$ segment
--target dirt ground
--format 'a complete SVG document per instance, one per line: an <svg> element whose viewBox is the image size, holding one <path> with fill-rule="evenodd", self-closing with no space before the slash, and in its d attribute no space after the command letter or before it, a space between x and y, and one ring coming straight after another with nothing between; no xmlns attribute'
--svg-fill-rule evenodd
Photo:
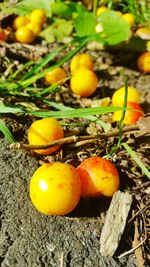
<svg viewBox="0 0 150 267"><path fill-rule="evenodd" d="M102 227L104 223L105 213L110 203L110 200L102 199L81 201L75 211L68 216L45 216L38 213L32 205L29 196L29 184L30 178L41 161L54 160L58 159L63 161L76 162L89 155L89 150L95 155L104 155L106 151L105 142L100 142L95 144L91 144L91 148L82 147L72 151L63 149L63 158L60 154L52 156L48 159L46 158L37 157L32 153L23 151L10 149L8 144L1 136L0 143L0 195L1 199L0 204L0 266L5 267L90 267L131 267L138 266L134 254L124 257L119 260L116 256L114 258L101 256L99 252L100 248L100 236ZM150 111L150 75L144 74L140 74L135 68L135 62L136 54L116 53L110 54L106 52L90 51L96 63L95 68L100 78L100 85L101 89L93 97L93 99L112 95L113 90L123 86L124 82L122 71L128 76L129 84L136 87L140 91L143 101L142 105L146 114ZM142 174L140 169L136 167L134 163L125 152L119 151L114 160L115 163L119 169L122 178L127 175L129 179L129 187L141 185L141 182L147 182L146 177ZM123 141L128 141L132 144L135 143L134 148L147 167L149 164L149 153L146 147L148 141L143 138L135 140L134 136L130 136ZM67 105L72 102L74 106L79 106L80 100L73 97L68 98L67 93L62 96L58 93L52 97L57 97L57 100ZM131 239L132 233L129 239L122 241L117 253L117 256L122 252L131 248ZM16 117L8 114L5 118L6 122L16 121L21 124L25 132L28 125L19 117L17 121ZM17 130L10 127L11 131L21 140L21 134L19 135ZM94 131L88 127L83 131ZM113 144L114 139L107 145ZM149 266L145 261L145 266ZM95 132L98 129L94 128Z"/></svg>

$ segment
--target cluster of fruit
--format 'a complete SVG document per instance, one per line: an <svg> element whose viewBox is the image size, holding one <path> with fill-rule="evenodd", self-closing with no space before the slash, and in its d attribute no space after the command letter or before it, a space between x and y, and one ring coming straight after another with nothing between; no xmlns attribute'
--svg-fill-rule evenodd
<svg viewBox="0 0 150 267"><path fill-rule="evenodd" d="M18 42L25 43L29 44L33 42L35 38L41 31L43 26L46 21L46 17L45 13L46 12L41 9L34 9L29 15L25 16L18 16L14 19L13 24L13 29L16 31L15 34L16 39Z"/></svg>
<svg viewBox="0 0 150 267"><path fill-rule="evenodd" d="M34 173L30 181L30 197L33 204L38 211L46 215L64 215L70 213L78 204L81 198L88 198L101 196L110 197L118 190L120 183L119 175L117 170L111 161L105 159L100 157L90 157L85 160L76 168L70 164L57 162L45 164L38 168Z"/></svg>
<svg viewBox="0 0 150 267"><path fill-rule="evenodd" d="M85 97L92 95L96 90L98 82L98 79L94 71L93 72L94 65L93 61L90 55L85 53L81 53L73 57L71 61L70 68L71 75L70 86L73 93L80 96ZM51 85L57 82L57 83L61 83L66 77L66 75L65 71L61 68L57 68L45 74L45 82L49 85Z"/></svg>
<svg viewBox="0 0 150 267"><path fill-rule="evenodd" d="M127 104L127 108L128 108L125 113L124 122L124 124L132 124L136 123L139 119L139 118L144 116L144 112L140 105L139 106L140 100L140 95L137 90L133 87L128 86ZM114 95L113 93L112 102L113 106L115 106L122 107L124 103L125 93L125 87L123 87L115 91ZM113 115L113 121L120 121L122 116L122 111L115 111Z"/></svg>

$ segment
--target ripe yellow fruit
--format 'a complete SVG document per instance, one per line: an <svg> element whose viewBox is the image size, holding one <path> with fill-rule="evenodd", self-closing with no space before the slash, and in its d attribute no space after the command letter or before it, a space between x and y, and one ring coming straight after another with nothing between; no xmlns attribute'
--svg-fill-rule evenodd
<svg viewBox="0 0 150 267"><path fill-rule="evenodd" d="M45 11L41 9L36 9L32 11L30 15L30 22L34 24L40 24L41 26L46 22L46 18Z"/></svg>
<svg viewBox="0 0 150 267"><path fill-rule="evenodd" d="M22 43L26 43L28 44L32 43L35 37L34 33L26 26L21 26L23 27L18 28L15 34L16 38L16 40Z"/></svg>
<svg viewBox="0 0 150 267"><path fill-rule="evenodd" d="M58 121L54 118L45 118L43 119L37 120L34 122L32 124L28 130L28 140L30 145L45 145L53 141L60 139L64 137L64 132L62 127ZM58 146L55 146L50 148L38 150L35 150L36 153L46 155L50 154L54 152L59 149L60 146L56 145Z"/></svg>
<svg viewBox="0 0 150 267"><path fill-rule="evenodd" d="M150 40L150 28L146 27L144 27L137 29L137 30L135 34L141 38L142 39L146 40Z"/></svg>
<svg viewBox="0 0 150 267"><path fill-rule="evenodd" d="M124 13L122 17L126 22L127 20L127 22L131 28L135 23L135 18L133 14L129 13L125 13L125 15Z"/></svg>
<svg viewBox="0 0 150 267"><path fill-rule="evenodd" d="M98 79L95 73L92 71L88 69L84 68L80 68L79 70L75 71L75 72L72 77L70 82L71 88L74 94L85 97L92 95L96 90L98 82Z"/></svg>
<svg viewBox="0 0 150 267"><path fill-rule="evenodd" d="M32 29L32 31L35 35L36 36L41 32L42 28L40 24L31 23L31 22L26 25L31 31Z"/></svg>
<svg viewBox="0 0 150 267"><path fill-rule="evenodd" d="M46 215L64 215L69 213L76 207L79 202L81 195L81 183L80 178L75 168L69 164L65 163L56 162L52 163L45 164L37 169L34 173L30 181L30 197L33 204L37 209L40 212Z"/></svg>
<svg viewBox="0 0 150 267"><path fill-rule="evenodd" d="M124 102L125 92L125 87L121 87L120 89L116 90L112 97L112 102L113 106L123 106ZM140 95L137 90L133 87L130 87L129 85L128 90L127 102L131 102L140 103Z"/></svg>
<svg viewBox="0 0 150 267"><path fill-rule="evenodd" d="M61 81L66 78L66 74L64 70L61 68L59 67L49 72L45 75L45 80L48 85L51 85Z"/></svg>
<svg viewBox="0 0 150 267"><path fill-rule="evenodd" d="M94 66L93 60L92 59L90 55L85 53L80 53L82 54L75 55L72 59L70 65L71 74L72 74L81 67L84 67L90 70L93 70Z"/></svg>
<svg viewBox="0 0 150 267"><path fill-rule="evenodd" d="M150 71L150 52L144 52L144 53L140 55L137 61L137 65L138 69L142 72L146 72L149 73Z"/></svg>
<svg viewBox="0 0 150 267"><path fill-rule="evenodd" d="M109 9L105 6L101 6L99 7L98 8L96 14L98 16L99 16L104 12L108 10Z"/></svg>
<svg viewBox="0 0 150 267"><path fill-rule="evenodd" d="M13 28L16 30L23 26L27 25L29 23L29 19L27 17L23 16L19 16L15 18L13 22Z"/></svg>

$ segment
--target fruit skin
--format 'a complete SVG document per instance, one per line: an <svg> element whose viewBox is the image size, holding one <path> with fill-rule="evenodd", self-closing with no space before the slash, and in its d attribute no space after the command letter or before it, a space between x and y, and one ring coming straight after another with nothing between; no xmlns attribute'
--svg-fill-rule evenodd
<svg viewBox="0 0 150 267"><path fill-rule="evenodd" d="M63 69L58 67L58 68L55 69L49 72L45 75L45 80L48 85L51 85L61 81L62 80L66 78L66 74L64 70Z"/></svg>
<svg viewBox="0 0 150 267"><path fill-rule="evenodd" d="M98 8L96 14L98 16L99 16L104 12L108 10L109 9L105 6L101 6L99 7Z"/></svg>
<svg viewBox="0 0 150 267"><path fill-rule="evenodd" d="M144 53L140 55L137 61L137 66L139 70L139 71L144 72L148 72L149 74L150 70L150 52L144 52Z"/></svg>
<svg viewBox="0 0 150 267"><path fill-rule="evenodd" d="M139 112L137 111L132 110L128 110L125 112L124 123L124 124L128 124L128 125L136 123L139 119L139 118L144 116L144 112L142 108L141 108L139 104L132 102L128 102L127 104L127 108L131 108L134 109L139 110ZM113 121L120 121L122 116L122 111L117 111L113 113Z"/></svg>
<svg viewBox="0 0 150 267"><path fill-rule="evenodd" d="M79 174L81 179L82 191L82 197L86 198L89 197L95 197L103 195L104 196L110 197L118 190L120 183L118 171L111 161L105 159L100 157L90 157L82 162L77 168L77 170Z"/></svg>
<svg viewBox="0 0 150 267"><path fill-rule="evenodd" d="M32 43L35 37L34 33L26 26L23 26L21 27L17 30L15 34L16 38L16 40L22 43L26 43L28 44Z"/></svg>
<svg viewBox="0 0 150 267"><path fill-rule="evenodd" d="M52 163L45 164L37 169L34 173L30 181L30 197L34 206L36 207L38 211L46 215L64 215L70 213L77 205L80 199L81 195L81 183L80 178L75 168L69 164L65 163L56 162Z"/></svg>
<svg viewBox="0 0 150 267"><path fill-rule="evenodd" d="M15 18L13 22L13 25L12 25L15 30L19 29L19 28L28 24L29 23L29 19L27 17L23 16L19 16Z"/></svg>
<svg viewBox="0 0 150 267"><path fill-rule="evenodd" d="M7 39L7 37L5 33L1 27L0 29L0 41L4 41L4 43Z"/></svg>
<svg viewBox="0 0 150 267"><path fill-rule="evenodd" d="M30 18L30 22L34 24L40 24L41 26L46 22L46 18L45 11L41 9L36 9L32 11L29 17Z"/></svg>
<svg viewBox="0 0 150 267"><path fill-rule="evenodd" d="M146 27L142 27L138 29L136 29L138 30L134 33L142 39L146 40L150 40L150 28Z"/></svg>
<svg viewBox="0 0 150 267"><path fill-rule="evenodd" d="M81 67L84 67L90 70L93 70L94 66L93 60L92 59L90 55L85 53L80 53L82 54L75 55L72 59L70 65L71 74L72 74Z"/></svg>
<svg viewBox="0 0 150 267"><path fill-rule="evenodd" d="M42 29L41 25L33 23L29 22L31 23L29 23L26 25L31 31L32 29L32 31L35 35L36 36L40 33Z"/></svg>
<svg viewBox="0 0 150 267"><path fill-rule="evenodd" d="M122 17L126 22L127 20L127 22L131 28L135 23L135 18L133 14L129 13L126 13L122 15Z"/></svg>
<svg viewBox="0 0 150 267"><path fill-rule="evenodd" d="M121 88L116 90L112 97L112 102L113 106L123 106L124 102L125 92L125 87L121 87ZM132 87L131 88L129 85L128 90L127 102L131 102L140 103L140 95L137 90L136 88Z"/></svg>
<svg viewBox="0 0 150 267"><path fill-rule="evenodd" d="M52 141L54 141L60 139L64 137L64 132L62 127L58 121L54 118L46 118L38 120L34 121L28 130L28 140L30 145L45 145ZM50 154L54 152L59 149L60 146L56 146L46 149L38 150L34 150L36 153L46 155Z"/></svg>
<svg viewBox="0 0 150 267"><path fill-rule="evenodd" d="M75 72L72 77L70 82L71 90L72 90L74 94L84 97L87 97L93 94L96 90L98 82L98 79L95 73L92 71L88 69L84 68L81 68Z"/></svg>

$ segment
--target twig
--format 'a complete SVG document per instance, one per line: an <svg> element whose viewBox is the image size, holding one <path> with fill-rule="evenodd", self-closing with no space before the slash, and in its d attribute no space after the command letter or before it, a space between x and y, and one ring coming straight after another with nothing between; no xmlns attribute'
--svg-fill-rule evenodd
<svg viewBox="0 0 150 267"><path fill-rule="evenodd" d="M63 267L64 266L63 262L64 258L64 254L65 253L61 252L60 265L60 267Z"/></svg>
<svg viewBox="0 0 150 267"><path fill-rule="evenodd" d="M118 132L118 129L112 131L105 133L104 133L97 135L79 136L75 136L75 135L67 137L57 140L51 142L45 145L33 145L18 143L14 143L10 145L10 148L16 149L20 149L22 148L28 150L33 150L38 149L38 150L42 149L46 149L57 145L61 145L75 143L81 141L89 140L93 141L94 138L94 140L101 139L106 139L110 137L113 137L118 136L119 131ZM139 130L138 126L134 125L132 126L127 126L123 128L123 133L125 134L130 132Z"/></svg>

